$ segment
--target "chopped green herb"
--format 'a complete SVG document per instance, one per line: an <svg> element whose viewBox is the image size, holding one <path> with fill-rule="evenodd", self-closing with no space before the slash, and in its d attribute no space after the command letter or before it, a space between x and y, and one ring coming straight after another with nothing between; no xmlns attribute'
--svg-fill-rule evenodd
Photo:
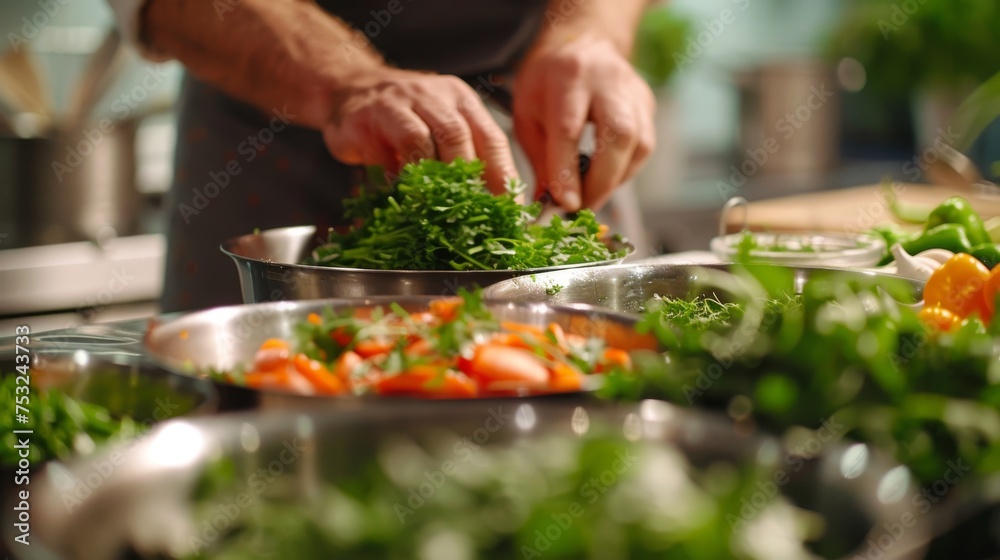
<svg viewBox="0 0 1000 560"><path fill-rule="evenodd" d="M35 385L19 382L19 376L11 374L4 376L0 388L0 399L7 403L16 403L19 396L27 410L28 423L14 424L15 416L13 412L0 416L0 465L16 465L20 457L13 430L32 430L27 460L34 463L55 459L64 459L74 455L91 452L97 445L123 437L133 437L142 431L143 427L128 416L113 418L107 408L96 404L76 400L59 389L39 390ZM29 389L26 395L22 390L26 385Z"/></svg>
<svg viewBox="0 0 1000 560"><path fill-rule="evenodd" d="M533 223L542 210L539 203L523 207L515 198L524 191L525 184L512 180L504 193L496 197L485 188L482 162L457 159L449 164L427 159L405 166L394 186L367 187L357 199L346 202L348 216L362 221L361 225L345 233L330 231L328 242L315 250L304 263L323 266L399 270L518 270L603 261L623 257L624 251L613 252L598 236L600 227L592 211L583 210L570 220L556 216L548 226Z"/></svg>

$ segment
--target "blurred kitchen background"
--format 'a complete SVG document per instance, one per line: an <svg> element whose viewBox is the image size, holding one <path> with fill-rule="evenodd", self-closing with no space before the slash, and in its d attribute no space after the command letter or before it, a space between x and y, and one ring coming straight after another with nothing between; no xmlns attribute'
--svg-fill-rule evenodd
<svg viewBox="0 0 1000 560"><path fill-rule="evenodd" d="M1000 2L990 0L672 0L669 8L654 6L641 26L635 63L654 87L659 101L659 149L633 187L649 239L643 254L705 249L718 227L718 212L726 199L737 194L752 200L876 183L885 176L907 181L929 181L912 160L921 149L935 144L958 102L1000 68ZM174 139L173 110L182 71L176 63L150 64L119 44L105 0L4 0L0 5L0 57L0 201L0 333L30 313L35 330L151 315L159 294L165 243L163 236ZM990 160L991 140L985 137L971 152L980 172L995 179L1000 171Z"/></svg>

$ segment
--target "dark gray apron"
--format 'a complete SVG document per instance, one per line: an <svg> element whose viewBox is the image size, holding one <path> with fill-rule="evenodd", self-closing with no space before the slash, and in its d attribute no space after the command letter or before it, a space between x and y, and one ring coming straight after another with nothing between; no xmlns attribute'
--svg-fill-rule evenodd
<svg viewBox="0 0 1000 560"><path fill-rule="evenodd" d="M354 181L356 169L339 163L328 154L318 131L283 124L280 113L266 113L232 98L189 75L184 80L179 107L175 170L168 206L170 213L165 283L161 305L164 312L198 309L242 302L235 265L218 248L221 241L259 229L311 224L324 228L341 224L342 203ZM532 41L543 19L545 0L354 0L319 4L363 32L393 66L460 75L473 83L490 74L508 72Z"/></svg>

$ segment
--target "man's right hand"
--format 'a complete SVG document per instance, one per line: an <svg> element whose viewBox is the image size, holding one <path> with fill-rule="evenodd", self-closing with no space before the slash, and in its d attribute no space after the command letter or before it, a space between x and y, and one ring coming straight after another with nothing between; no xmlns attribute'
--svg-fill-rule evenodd
<svg viewBox="0 0 1000 560"><path fill-rule="evenodd" d="M369 69L338 88L332 100L329 117L322 131L328 149L339 160L349 164L364 165L378 164L395 173L402 165L424 158L433 158L448 162L458 157L467 159L480 158L485 164L485 177L488 187L495 193L502 193L506 179L517 176L509 142L505 134L494 121L473 89L456 77L385 68Z"/></svg>

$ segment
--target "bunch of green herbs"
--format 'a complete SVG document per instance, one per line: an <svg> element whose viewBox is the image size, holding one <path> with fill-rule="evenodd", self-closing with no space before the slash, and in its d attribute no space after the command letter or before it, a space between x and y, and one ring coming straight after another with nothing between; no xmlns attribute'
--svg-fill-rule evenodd
<svg viewBox="0 0 1000 560"><path fill-rule="evenodd" d="M930 484L948 470L949 461L960 461L984 477L1000 471L1000 361L996 359L1000 326L985 327L977 318L967 321L954 333L929 332L914 308L899 302L913 301L913 287L902 280L833 273L815 275L805 283L795 304L769 306L737 297L721 308L718 303L650 306L638 328L654 334L665 347L667 360L661 354L635 355L636 374L612 373L603 389L603 396L616 399L659 398L683 405L722 409L778 433L794 427L818 428L824 425L837 427L835 437L871 443L894 456L913 471L919 481ZM775 302L791 301L788 295L797 293L792 269L747 266L734 273L751 293L764 293ZM758 312L749 318L751 307Z"/></svg>
<svg viewBox="0 0 1000 560"><path fill-rule="evenodd" d="M484 168L482 162L457 159L449 164L429 159L406 165L393 185L366 185L359 197L347 202L347 216L361 223L344 233L331 230L327 243L315 249L304 264L336 267L397 270L520 270L611 260L625 256L623 251L614 252L598 236L600 226L591 210L582 210L572 219L553 218L550 224L534 223L541 211L541 204L521 205L516 198L524 192L525 184L515 180L509 182L505 193L495 196L488 191L482 178Z"/></svg>

